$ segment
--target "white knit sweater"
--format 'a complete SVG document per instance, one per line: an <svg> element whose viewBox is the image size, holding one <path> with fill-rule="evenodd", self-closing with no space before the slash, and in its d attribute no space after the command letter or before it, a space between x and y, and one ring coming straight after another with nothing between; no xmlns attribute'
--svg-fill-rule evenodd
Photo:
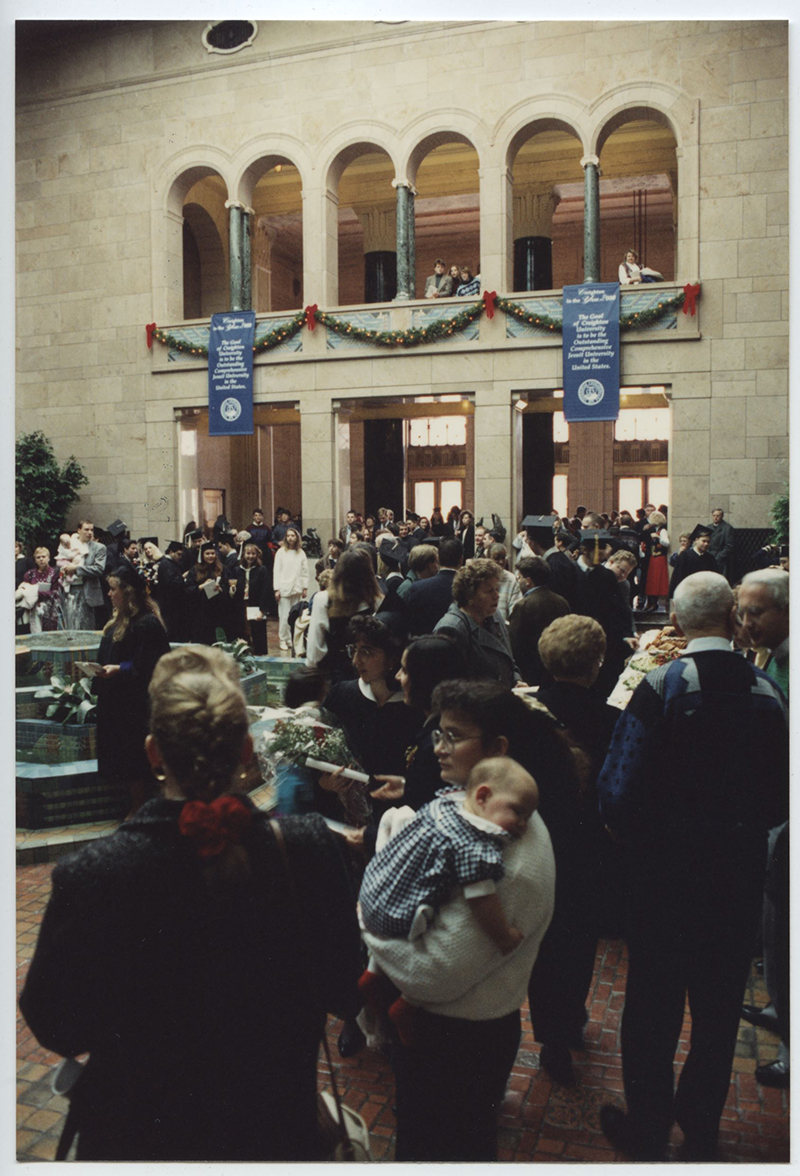
<svg viewBox="0 0 800 1176"><path fill-rule="evenodd" d="M305 552L301 549L292 549L280 547L275 556L273 571L273 585L275 590L280 592L284 597L301 595L302 591L308 588L309 578L307 558Z"/></svg>
<svg viewBox="0 0 800 1176"><path fill-rule="evenodd" d="M478 1021L499 1018L519 1008L526 998L528 982L544 934L553 914L555 866L549 833L537 812L530 820L526 833L504 851L505 876L497 888L507 920L526 936L516 951L504 957L476 922L462 891L441 908L428 932L416 940L380 938L363 931L364 939L376 961L409 1001L437 1014Z"/></svg>

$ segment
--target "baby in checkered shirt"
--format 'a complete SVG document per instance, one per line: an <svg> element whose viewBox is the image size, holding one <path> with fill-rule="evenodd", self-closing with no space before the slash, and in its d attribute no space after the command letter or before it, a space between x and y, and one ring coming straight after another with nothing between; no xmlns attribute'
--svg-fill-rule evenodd
<svg viewBox="0 0 800 1176"><path fill-rule="evenodd" d="M444 792L423 808L375 856L366 869L360 893L361 916L364 927L372 934L389 938L416 938L426 931L439 907L448 901L455 887L461 887L474 917L504 955L514 950L524 938L518 928L508 925L495 885L504 876L503 844L523 835L540 799L535 780L513 759L496 757L483 760L471 770L463 799ZM359 985L369 1004L386 1004L386 982L372 959ZM402 1035L407 1004L402 998L392 1003L388 1013Z"/></svg>

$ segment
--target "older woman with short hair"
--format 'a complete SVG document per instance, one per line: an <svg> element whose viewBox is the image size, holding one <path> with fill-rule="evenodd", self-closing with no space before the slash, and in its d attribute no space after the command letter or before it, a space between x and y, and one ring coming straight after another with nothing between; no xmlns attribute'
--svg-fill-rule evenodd
<svg viewBox="0 0 800 1176"><path fill-rule="evenodd" d="M512 653L506 625L498 611L502 568L490 559L476 558L456 573L453 583L454 602L435 627L434 632L443 632L454 637L467 655L470 677L491 679L509 687L525 685Z"/></svg>

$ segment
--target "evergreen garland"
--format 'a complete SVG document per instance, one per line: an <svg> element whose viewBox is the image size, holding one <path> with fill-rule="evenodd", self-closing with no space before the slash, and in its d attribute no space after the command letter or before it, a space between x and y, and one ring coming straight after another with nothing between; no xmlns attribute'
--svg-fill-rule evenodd
<svg viewBox="0 0 800 1176"><path fill-rule="evenodd" d="M316 311L316 319L341 336L383 347L411 347L432 342L459 333L481 316L484 310L483 301L469 306L449 319L439 319L424 327L414 327L406 330L384 331L370 330L356 326L325 311Z"/></svg>
<svg viewBox="0 0 800 1176"><path fill-rule="evenodd" d="M407 348L430 343L458 334L478 319L485 312L485 303L481 301L470 305L448 319L438 319L423 327L414 327L404 330L382 331L363 328L328 312L317 310L315 319L339 335L361 342L388 348ZM620 330L639 329L652 326L668 313L681 307L685 299L685 292L681 291L647 310L620 315ZM506 314L543 332L562 332L562 321L540 312L536 312L508 299L498 297L494 305ZM253 345L255 355L267 352L298 333L306 321L304 312L300 311L289 320L278 325ZM202 359L208 359L208 348L202 345L194 345L156 328L152 336L159 342L173 350Z"/></svg>

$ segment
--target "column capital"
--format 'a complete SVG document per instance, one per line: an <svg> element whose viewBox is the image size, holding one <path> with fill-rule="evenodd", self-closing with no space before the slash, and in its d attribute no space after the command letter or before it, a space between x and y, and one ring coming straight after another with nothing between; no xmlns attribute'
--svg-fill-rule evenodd
<svg viewBox="0 0 800 1176"><path fill-rule="evenodd" d="M249 215L255 215L255 210L242 202L234 199L229 199L225 201L224 205L225 209L236 208Z"/></svg>
<svg viewBox="0 0 800 1176"><path fill-rule="evenodd" d="M599 169L600 162L598 156L594 155L587 155L582 157L580 163L581 167L585 169L588 164L593 165Z"/></svg>
<svg viewBox="0 0 800 1176"><path fill-rule="evenodd" d="M396 189L399 188L407 188L411 194L415 196L418 194L412 183L405 178L396 178L391 181L391 186Z"/></svg>

